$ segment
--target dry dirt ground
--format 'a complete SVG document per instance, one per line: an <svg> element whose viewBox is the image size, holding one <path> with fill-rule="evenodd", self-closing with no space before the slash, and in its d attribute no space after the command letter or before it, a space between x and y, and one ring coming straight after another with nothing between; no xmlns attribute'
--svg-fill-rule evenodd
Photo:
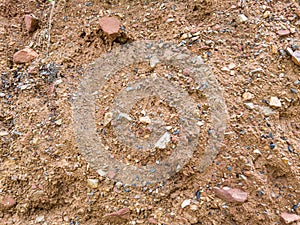
<svg viewBox="0 0 300 225"><path fill-rule="evenodd" d="M300 27L299 1L252 0L196 1L189 0L143 1L57 0L52 8L52 2L40 0L0 0L0 132L0 216L0 224L189 224L285 224L280 214L284 212L300 215L300 67L295 64L285 50L287 46L295 50L300 47L299 31ZM124 187L109 178L102 177L90 167L78 148L73 130L72 99L89 64L106 52L117 47L125 42L138 40L162 40L184 45L195 54L200 55L211 68L222 88L228 111L227 127L224 140L218 156L205 172L201 173L188 163L182 170L163 183L145 187ZM110 43L99 27L99 17L114 16L120 19L124 36ZM243 203L228 202L215 196L212 188L226 186L240 189L248 193L248 199ZM28 45L40 55L33 62L26 64L14 64L13 54ZM39 29L29 34L24 26L24 14L34 14L40 21ZM123 208L130 210L125 219L103 216ZM277 97L281 102L281 106L275 107L270 105L270 97ZM99 179L99 184L94 188L88 184L88 179ZM153 109L168 112L167 108L157 106L151 98ZM281 37L277 32L282 29L290 30L290 34ZM247 18L245 22L239 21L239 14L244 14ZM185 199L191 199L190 204L182 208ZM52 23L49 30L51 9L53 9ZM147 66L139 65L141 70L147 71ZM117 159L121 153L116 150L115 154ZM169 153L159 152L164 158ZM148 162L155 159L149 159L139 158ZM7 197L11 200L11 205L7 203ZM151 111L151 105L145 108ZM100 101L97 105L106 104Z"/></svg>

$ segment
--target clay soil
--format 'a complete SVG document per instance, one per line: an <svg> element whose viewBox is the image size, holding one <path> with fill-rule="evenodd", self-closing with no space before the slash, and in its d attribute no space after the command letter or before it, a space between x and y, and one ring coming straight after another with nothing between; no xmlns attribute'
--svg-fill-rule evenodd
<svg viewBox="0 0 300 225"><path fill-rule="evenodd" d="M223 0L219 1L201 0L155 1L147 0L143 1L57 0L54 5L50 2L41 0L0 0L0 135L0 224L77 224L212 224L284 224L280 214L284 212L300 215L300 67L295 64L285 50L287 46L295 50L300 47L300 7L298 1L235 1ZM213 163L202 173L194 169L193 161L164 183L145 187L122 187L109 178L101 177L89 164L78 148L73 128L72 100L79 84L90 64L103 54L125 43L139 40L164 40L185 46L195 54L200 55L210 67L222 88L228 111L227 128L222 146ZM113 42L101 31L98 20L104 16L116 16L121 22L123 35ZM212 187L226 187L241 189L249 195L244 203L228 202L215 196ZM27 46L35 50L39 55L33 62L25 64L14 64L13 54ZM39 28L30 34L25 28L24 15L33 13L40 21ZM161 111L174 114L174 125L179 118L166 106L159 106L156 99L148 99L154 103L145 106L147 110ZM128 207L127 218L112 218L105 215ZM142 164L156 161L159 156L138 156ZM281 106L270 106L270 97L277 97L281 102ZM102 110L101 119L107 111L106 102L99 101L98 105ZM88 179L99 179L99 185L93 188L88 183ZM121 153L113 142L115 158L121 160ZM2 201L8 197L16 202L12 206ZM291 34L280 36L277 30L289 30ZM182 204L185 199L191 199L191 204L183 208ZM122 76L113 83L117 92ZM139 64L139 70L147 73L147 66ZM156 152L162 157L167 157L169 152ZM240 21L239 14L244 14L248 20ZM105 142L111 142L114 138L107 138ZM194 158L202 156L196 152ZM130 154L130 148L123 153ZM52 8L54 14L50 20Z"/></svg>

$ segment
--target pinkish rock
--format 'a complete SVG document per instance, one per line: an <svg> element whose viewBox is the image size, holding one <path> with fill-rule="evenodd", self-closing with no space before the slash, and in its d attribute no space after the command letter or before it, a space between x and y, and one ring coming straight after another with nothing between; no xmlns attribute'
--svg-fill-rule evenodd
<svg viewBox="0 0 300 225"><path fill-rule="evenodd" d="M120 22L117 18L113 17L103 17L99 19L99 23L101 28L106 34L111 35L118 34L119 32L120 27L121 23Z"/></svg>
<svg viewBox="0 0 300 225"><path fill-rule="evenodd" d="M128 208L123 208L115 212L107 214L104 215L104 218L117 218L127 220L129 219L130 211L130 209Z"/></svg>
<svg viewBox="0 0 300 225"><path fill-rule="evenodd" d="M285 213L281 213L281 218L283 219L286 224L291 224L289 223L295 222L300 220L300 216L295 214L292 214L284 212Z"/></svg>
<svg viewBox="0 0 300 225"><path fill-rule="evenodd" d="M286 36L290 34L290 30L278 30L277 33L279 36Z"/></svg>
<svg viewBox="0 0 300 225"><path fill-rule="evenodd" d="M216 196L226 201L231 202L239 202L241 203L246 201L248 196L249 195L245 192L239 189L233 189L229 187L220 188L216 187L214 187L213 190L215 192Z"/></svg>
<svg viewBox="0 0 300 225"><path fill-rule="evenodd" d="M157 224L157 221L152 217L150 218L148 219L150 220L148 220L150 224Z"/></svg>
<svg viewBox="0 0 300 225"><path fill-rule="evenodd" d="M1 199L0 200L0 209L9 209L13 207L16 203L15 199L14 199L10 196L6 196Z"/></svg>
<svg viewBox="0 0 300 225"><path fill-rule="evenodd" d="M28 32L34 32L38 27L39 21L35 16L31 14L32 15L25 15L24 18L25 26Z"/></svg>
<svg viewBox="0 0 300 225"><path fill-rule="evenodd" d="M23 63L27 63L31 61L37 57L38 57L38 55L33 49L29 48L25 48L17 52L13 55L13 59L14 63L18 63L19 64Z"/></svg>

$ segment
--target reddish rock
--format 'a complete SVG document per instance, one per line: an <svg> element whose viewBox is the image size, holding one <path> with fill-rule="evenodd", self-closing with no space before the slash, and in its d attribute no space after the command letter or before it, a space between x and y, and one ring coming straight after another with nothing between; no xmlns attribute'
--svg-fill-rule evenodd
<svg viewBox="0 0 300 225"><path fill-rule="evenodd" d="M117 18L113 17L103 17L99 19L99 23L101 28L106 34L111 35L118 34L119 32L120 27L121 23L120 22Z"/></svg>
<svg viewBox="0 0 300 225"><path fill-rule="evenodd" d="M231 189L230 187L226 187L222 188L214 187L213 190L215 192L216 196L226 201L231 202L239 202L241 203L246 201L248 196L249 195L245 192L241 190L237 189Z"/></svg>
<svg viewBox="0 0 300 225"><path fill-rule="evenodd" d="M286 36L290 34L290 30L280 30L276 33L280 36Z"/></svg>
<svg viewBox="0 0 300 225"><path fill-rule="evenodd" d="M6 196L1 199L0 200L0 210L1 208L4 209L9 209L13 207L16 203L16 201L10 196Z"/></svg>
<svg viewBox="0 0 300 225"><path fill-rule="evenodd" d="M26 28L28 32L33 32L38 28L39 20L33 15L25 15L24 19L25 25Z"/></svg>
<svg viewBox="0 0 300 225"><path fill-rule="evenodd" d="M117 218L127 220L129 219L130 212L129 208L124 208L122 209L121 209L115 212L107 214L104 215L104 218Z"/></svg>
<svg viewBox="0 0 300 225"><path fill-rule="evenodd" d="M157 224L157 221L152 217L150 218L148 219L150 220L148 220L150 224Z"/></svg>
<svg viewBox="0 0 300 225"><path fill-rule="evenodd" d="M14 63L19 63L19 64L23 63L27 63L31 61L37 57L38 57L38 55L33 49L29 48L24 48L26 49L23 49L17 52L13 55L13 59Z"/></svg>
<svg viewBox="0 0 300 225"><path fill-rule="evenodd" d="M300 216L295 214L285 213L286 212L282 213L281 212L281 217L287 225L288 224L289 224L293 222L300 221Z"/></svg>

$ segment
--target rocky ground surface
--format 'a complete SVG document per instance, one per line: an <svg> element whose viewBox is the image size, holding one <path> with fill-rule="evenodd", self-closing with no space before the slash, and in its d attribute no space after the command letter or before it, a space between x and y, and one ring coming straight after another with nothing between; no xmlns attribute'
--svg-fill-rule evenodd
<svg viewBox="0 0 300 225"><path fill-rule="evenodd" d="M300 6L298 1L208 0L146 1L109 1L59 0L55 1L35 0L5 0L0 2L0 218L0 224L77 224L254 224L300 224L300 35ZM121 45L139 40L173 41L176 45L186 47L195 54L201 56L205 63L209 65L223 90L223 95L228 110L227 127L221 149L214 161L203 173L195 169L195 160L202 155L196 151L191 160L182 170L164 182L143 187L131 187L115 181L94 170L79 149L73 127L72 102L80 82L85 76L85 71L97 58ZM114 134L108 126L107 136L102 137L111 147L115 158L139 165L167 157L172 149L160 150L155 154L135 155L122 159L123 155L130 155L130 149L120 150L118 144L114 143ZM164 120L174 124L170 129L174 135L168 142L175 144L180 133L176 131L177 114L153 97L147 100L142 109L137 105L133 110L144 110L167 115ZM98 112L96 119L105 121L96 128L103 131L110 122L109 104L115 91L120 91L121 76L109 81L108 90L111 95L107 101L102 99L97 102ZM140 112L134 116L142 124L134 131L139 137L148 138L147 125L152 119ZM174 80L183 85L189 82L184 71L173 68ZM153 68L148 65L140 64L136 73L153 74ZM158 66L154 72L161 74L166 73L165 68Z"/></svg>

